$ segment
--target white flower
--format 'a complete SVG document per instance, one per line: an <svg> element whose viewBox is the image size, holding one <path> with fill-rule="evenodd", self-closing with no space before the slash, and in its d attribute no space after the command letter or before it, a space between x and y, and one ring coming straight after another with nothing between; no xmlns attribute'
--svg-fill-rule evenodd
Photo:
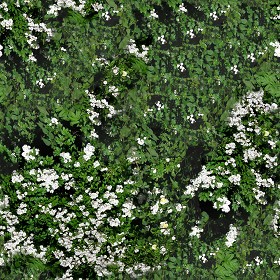
<svg viewBox="0 0 280 280"><path fill-rule="evenodd" d="M279 57L280 57L280 44L277 40L276 42L273 43L272 41L270 44L271 46L275 47L275 49L274 56Z"/></svg>
<svg viewBox="0 0 280 280"><path fill-rule="evenodd" d="M162 195L161 194L160 200L160 204L162 204L163 205L168 203L170 201L167 199Z"/></svg>
<svg viewBox="0 0 280 280"><path fill-rule="evenodd" d="M58 125L58 120L55 118L51 118L51 122L50 125L52 125L53 124Z"/></svg>
<svg viewBox="0 0 280 280"><path fill-rule="evenodd" d="M240 185L240 182L241 178L240 174L236 174L238 175L233 175L229 176L228 180L233 184L236 185Z"/></svg>
<svg viewBox="0 0 280 280"><path fill-rule="evenodd" d="M94 153L95 149L94 145L93 147L89 142L84 149L85 156L84 154L83 157L86 162L87 161L91 158Z"/></svg>
<svg viewBox="0 0 280 280"><path fill-rule="evenodd" d="M240 71L237 69L237 65L235 65L229 69L235 73L233 74L236 74Z"/></svg>
<svg viewBox="0 0 280 280"><path fill-rule="evenodd" d="M199 255L199 259L204 263L205 263L209 260L205 257L207 256L203 253L202 255Z"/></svg>
<svg viewBox="0 0 280 280"><path fill-rule="evenodd" d="M164 255L165 253L166 255L166 251L167 251L165 247L163 246L161 246L160 253Z"/></svg>
<svg viewBox="0 0 280 280"><path fill-rule="evenodd" d="M42 88L46 85L44 84L42 79L40 79L36 81L36 85L39 85L40 88Z"/></svg>
<svg viewBox="0 0 280 280"><path fill-rule="evenodd" d="M183 3L179 5L179 10L177 11L185 13L187 12L187 9L185 8Z"/></svg>
<svg viewBox="0 0 280 280"><path fill-rule="evenodd" d="M54 191L55 190L59 188L59 185L57 180L59 177L55 170L53 169L46 169L42 170L38 169L37 178L37 182L41 182L40 185L41 186L46 188L47 192L53 193Z"/></svg>
<svg viewBox="0 0 280 280"><path fill-rule="evenodd" d="M153 9L152 11L151 9L150 16L150 17L155 19L160 17L156 14L155 9Z"/></svg>
<svg viewBox="0 0 280 280"><path fill-rule="evenodd" d="M187 207L182 205L183 204L178 203L175 207L178 212L183 211L181 210Z"/></svg>
<svg viewBox="0 0 280 280"><path fill-rule="evenodd" d="M159 209L159 203L158 202L153 206L151 206L150 210L151 208L151 213L154 215L156 215Z"/></svg>
<svg viewBox="0 0 280 280"><path fill-rule="evenodd" d="M34 160L35 158L34 154L37 155L39 154L39 149L31 149L31 147L27 145L25 145L21 148L23 149L22 155L25 159L25 160L29 161L30 160Z"/></svg>
<svg viewBox="0 0 280 280"><path fill-rule="evenodd" d="M112 70L115 76L116 75L119 73L119 68L115 66L112 68Z"/></svg>
<svg viewBox="0 0 280 280"><path fill-rule="evenodd" d="M233 142L226 144L225 149L226 149L225 153L229 155L231 155L236 147L236 144Z"/></svg>
<svg viewBox="0 0 280 280"><path fill-rule="evenodd" d="M183 72L187 69L183 66L183 63L179 63L178 65L177 63L177 68L182 72Z"/></svg>
<svg viewBox="0 0 280 280"><path fill-rule="evenodd" d="M31 55L30 53L28 60L32 62L36 62L37 60L32 53Z"/></svg>
<svg viewBox="0 0 280 280"><path fill-rule="evenodd" d="M265 192L262 191L257 188L254 188L252 189L255 195L255 197L258 202L259 203L264 205L268 203L267 202L265 198Z"/></svg>
<svg viewBox="0 0 280 280"><path fill-rule="evenodd" d="M158 37L157 40L161 42L161 44L165 44L167 41L165 39L164 35L162 35Z"/></svg>
<svg viewBox="0 0 280 280"><path fill-rule="evenodd" d="M91 176L87 176L88 183L89 182L91 182L94 178Z"/></svg>
<svg viewBox="0 0 280 280"><path fill-rule="evenodd" d="M100 3L95 3L93 4L92 5L93 8L97 13L98 11L103 9L103 5Z"/></svg>
<svg viewBox="0 0 280 280"><path fill-rule="evenodd" d="M229 231L226 235L226 240L225 244L227 247L231 247L232 245L236 240L237 234L238 234L237 229L236 227L231 224L230 226L230 230Z"/></svg>
<svg viewBox="0 0 280 280"><path fill-rule="evenodd" d="M143 138L145 139L137 138L137 143L142 146L145 144L146 137Z"/></svg>
<svg viewBox="0 0 280 280"><path fill-rule="evenodd" d="M261 157L262 155L262 153L257 151L253 146L252 148L250 148L244 151L244 155L243 158L244 162L248 162L248 160L253 160L257 158L257 157Z"/></svg>
<svg viewBox="0 0 280 280"><path fill-rule="evenodd" d="M104 17L106 21L110 20L111 19L110 15L108 11L106 11L102 13L102 17Z"/></svg>
<svg viewBox="0 0 280 280"><path fill-rule="evenodd" d="M61 153L60 154L60 155L63 159L65 164L66 163L67 163L71 161L72 160L71 157L70 153L66 152L68 153L63 152Z"/></svg>
<svg viewBox="0 0 280 280"><path fill-rule="evenodd" d="M110 226L115 227L121 226L119 225L121 224L119 219L118 218L114 219L112 218L108 218L108 219Z"/></svg>
<svg viewBox="0 0 280 280"><path fill-rule="evenodd" d="M214 203L213 208L217 209L221 209L224 212L228 213L230 211L230 207L228 206L232 203L225 197L219 197L218 199L217 197L217 202Z"/></svg>
<svg viewBox="0 0 280 280"><path fill-rule="evenodd" d="M191 124L195 123L196 121L193 114L190 115L186 117L187 119L188 120L189 120Z"/></svg>
<svg viewBox="0 0 280 280"><path fill-rule="evenodd" d="M211 16L214 20L215 22L218 18L216 11L210 13L210 18Z"/></svg>
<svg viewBox="0 0 280 280"><path fill-rule="evenodd" d="M167 229L168 227L168 223L165 221L160 223L160 228L163 229Z"/></svg>
<svg viewBox="0 0 280 280"><path fill-rule="evenodd" d="M11 30L13 25L13 19L4 20L6 19L2 20L2 22L0 23L2 26L3 27L7 29Z"/></svg>
<svg viewBox="0 0 280 280"><path fill-rule="evenodd" d="M189 235L189 236L193 237L191 236L196 236L198 239L200 237L200 233L203 232L203 229L201 229L197 226L194 226L193 225L192 230Z"/></svg>
<svg viewBox="0 0 280 280"><path fill-rule="evenodd" d="M194 32L193 31L195 30L191 29L185 33L191 37L189 38L194 38L195 36Z"/></svg>
<svg viewBox="0 0 280 280"><path fill-rule="evenodd" d="M278 163L277 162L277 156L272 157L267 154L262 158L265 160L266 164L265 166L268 168L270 168L270 169L274 167L277 167Z"/></svg>
<svg viewBox="0 0 280 280"><path fill-rule="evenodd" d="M251 62L254 62L255 60L254 53L250 53L252 54L247 55L247 58L251 60Z"/></svg>
<svg viewBox="0 0 280 280"><path fill-rule="evenodd" d="M263 265L263 260L258 256L254 258L255 261L257 266L261 265L262 263Z"/></svg>
<svg viewBox="0 0 280 280"><path fill-rule="evenodd" d="M13 174L11 179L12 183L19 183L23 181L24 179L24 177L20 174L19 174L15 171L13 171Z"/></svg>
<svg viewBox="0 0 280 280"><path fill-rule="evenodd" d="M271 147L271 149L274 149L276 146L276 142L269 140L268 143Z"/></svg>
<svg viewBox="0 0 280 280"><path fill-rule="evenodd" d="M144 45L140 46L142 47L142 53L136 45L135 42L135 40L131 39L130 40L127 46L126 47L127 51L131 54L133 54L137 57L141 58L146 62L148 62L148 58L147 57L149 48ZM127 76L127 72L125 71L124 70L122 76Z"/></svg>
<svg viewBox="0 0 280 280"><path fill-rule="evenodd" d="M156 105L158 110L164 109L164 104L160 104L162 103L159 101L154 105Z"/></svg>
<svg viewBox="0 0 280 280"><path fill-rule="evenodd" d="M35 175L36 174L36 170L35 169L31 169L29 172L30 175Z"/></svg>

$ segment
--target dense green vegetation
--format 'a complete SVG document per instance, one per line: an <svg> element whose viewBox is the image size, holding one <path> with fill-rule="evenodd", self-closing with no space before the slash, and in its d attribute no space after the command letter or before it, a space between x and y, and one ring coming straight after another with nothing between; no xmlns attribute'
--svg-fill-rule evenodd
<svg viewBox="0 0 280 280"><path fill-rule="evenodd" d="M20 0L1 2L0 7L0 270L0 279L255 279L279 279L280 262L279 241L280 190L279 186L279 99L280 95L279 72L280 45L278 41L280 9L276 1L245 1L114 0L56 0Z"/></svg>

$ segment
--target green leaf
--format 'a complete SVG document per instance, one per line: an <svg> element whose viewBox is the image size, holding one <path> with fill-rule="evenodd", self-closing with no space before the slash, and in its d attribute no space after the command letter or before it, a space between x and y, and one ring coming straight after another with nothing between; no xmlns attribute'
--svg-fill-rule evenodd
<svg viewBox="0 0 280 280"><path fill-rule="evenodd" d="M127 126L123 126L120 131L120 136L121 138L125 138L129 136L131 133L131 128L130 130Z"/></svg>
<svg viewBox="0 0 280 280"><path fill-rule="evenodd" d="M47 116L48 114L48 113L46 109L46 107L39 106L37 107L40 113L42 113L42 115Z"/></svg>
<svg viewBox="0 0 280 280"><path fill-rule="evenodd" d="M116 10L118 9L118 8L114 1L112 0L106 0L108 4Z"/></svg>
<svg viewBox="0 0 280 280"><path fill-rule="evenodd" d="M147 149L149 153L152 157L154 157L158 158L158 154L153 148L147 147Z"/></svg>
<svg viewBox="0 0 280 280"><path fill-rule="evenodd" d="M249 90L253 90L254 88L254 86L250 80L243 80L244 83L248 89Z"/></svg>
<svg viewBox="0 0 280 280"><path fill-rule="evenodd" d="M123 38L119 45L119 47L120 49L124 49L127 45L130 39L130 36L127 36Z"/></svg>
<svg viewBox="0 0 280 280"><path fill-rule="evenodd" d="M44 143L48 146L51 146L51 142L46 138L43 137L42 139Z"/></svg>

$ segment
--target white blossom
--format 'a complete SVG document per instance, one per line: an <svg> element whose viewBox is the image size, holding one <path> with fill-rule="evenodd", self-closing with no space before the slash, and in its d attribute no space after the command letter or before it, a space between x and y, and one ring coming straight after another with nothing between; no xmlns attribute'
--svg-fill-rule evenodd
<svg viewBox="0 0 280 280"><path fill-rule="evenodd" d="M12 30L13 23L13 19L7 19L7 20L5 19L0 22L1 26L9 30Z"/></svg>
<svg viewBox="0 0 280 280"><path fill-rule="evenodd" d="M230 230L229 231L226 235L226 240L225 244L227 247L231 247L236 240L238 232L237 231L237 227L236 227L231 224L230 226Z"/></svg>
<svg viewBox="0 0 280 280"><path fill-rule="evenodd" d="M35 160L35 156L33 155L38 155L39 153L39 149L33 149L29 146L28 145L24 145L22 148L23 150L22 155L26 161Z"/></svg>
<svg viewBox="0 0 280 280"><path fill-rule="evenodd" d="M83 156L84 160L87 161L91 158L94 153L95 149L94 145L93 147L89 142L83 150L85 154Z"/></svg>
<svg viewBox="0 0 280 280"><path fill-rule="evenodd" d="M224 212L228 213L230 211L230 207L228 206L232 203L225 197L219 197L218 199L217 197L217 202L214 203L213 208L217 209L221 209Z"/></svg>
<svg viewBox="0 0 280 280"><path fill-rule="evenodd" d="M240 182L241 178L240 174L235 174L237 175L233 175L229 176L228 180L233 184L236 185L240 185Z"/></svg>
<svg viewBox="0 0 280 280"><path fill-rule="evenodd" d="M200 237L200 233L203 232L203 229L202 229L197 226L194 226L190 229L192 230L189 234L189 236L194 237L192 236L196 236L198 238Z"/></svg>
<svg viewBox="0 0 280 280"><path fill-rule="evenodd" d="M186 13L188 11L185 7L183 2L182 4L179 5L179 10L177 11L184 13Z"/></svg>
<svg viewBox="0 0 280 280"><path fill-rule="evenodd" d="M24 177L20 174L19 174L15 171L13 171L13 174L11 179L12 183L19 183L23 181L24 179Z"/></svg>
<svg viewBox="0 0 280 280"><path fill-rule="evenodd" d="M151 10L150 14L150 18L154 18L155 19L159 18L159 17L155 11L155 9Z"/></svg>
<svg viewBox="0 0 280 280"><path fill-rule="evenodd" d="M66 163L71 162L72 158L71 160L71 156L69 152L63 152L59 154L61 155L60 156L63 158L65 164Z"/></svg>

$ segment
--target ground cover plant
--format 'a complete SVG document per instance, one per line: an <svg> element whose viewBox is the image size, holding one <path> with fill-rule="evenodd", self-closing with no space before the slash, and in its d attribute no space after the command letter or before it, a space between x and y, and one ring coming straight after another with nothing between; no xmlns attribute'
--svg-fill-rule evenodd
<svg viewBox="0 0 280 280"><path fill-rule="evenodd" d="M280 201L279 168L279 59L280 55L279 28L280 7L276 1L245 1L113 0L55 0L40 1L19 0L0 2L0 271L0 279L253 279L280 279L279 229Z"/></svg>

